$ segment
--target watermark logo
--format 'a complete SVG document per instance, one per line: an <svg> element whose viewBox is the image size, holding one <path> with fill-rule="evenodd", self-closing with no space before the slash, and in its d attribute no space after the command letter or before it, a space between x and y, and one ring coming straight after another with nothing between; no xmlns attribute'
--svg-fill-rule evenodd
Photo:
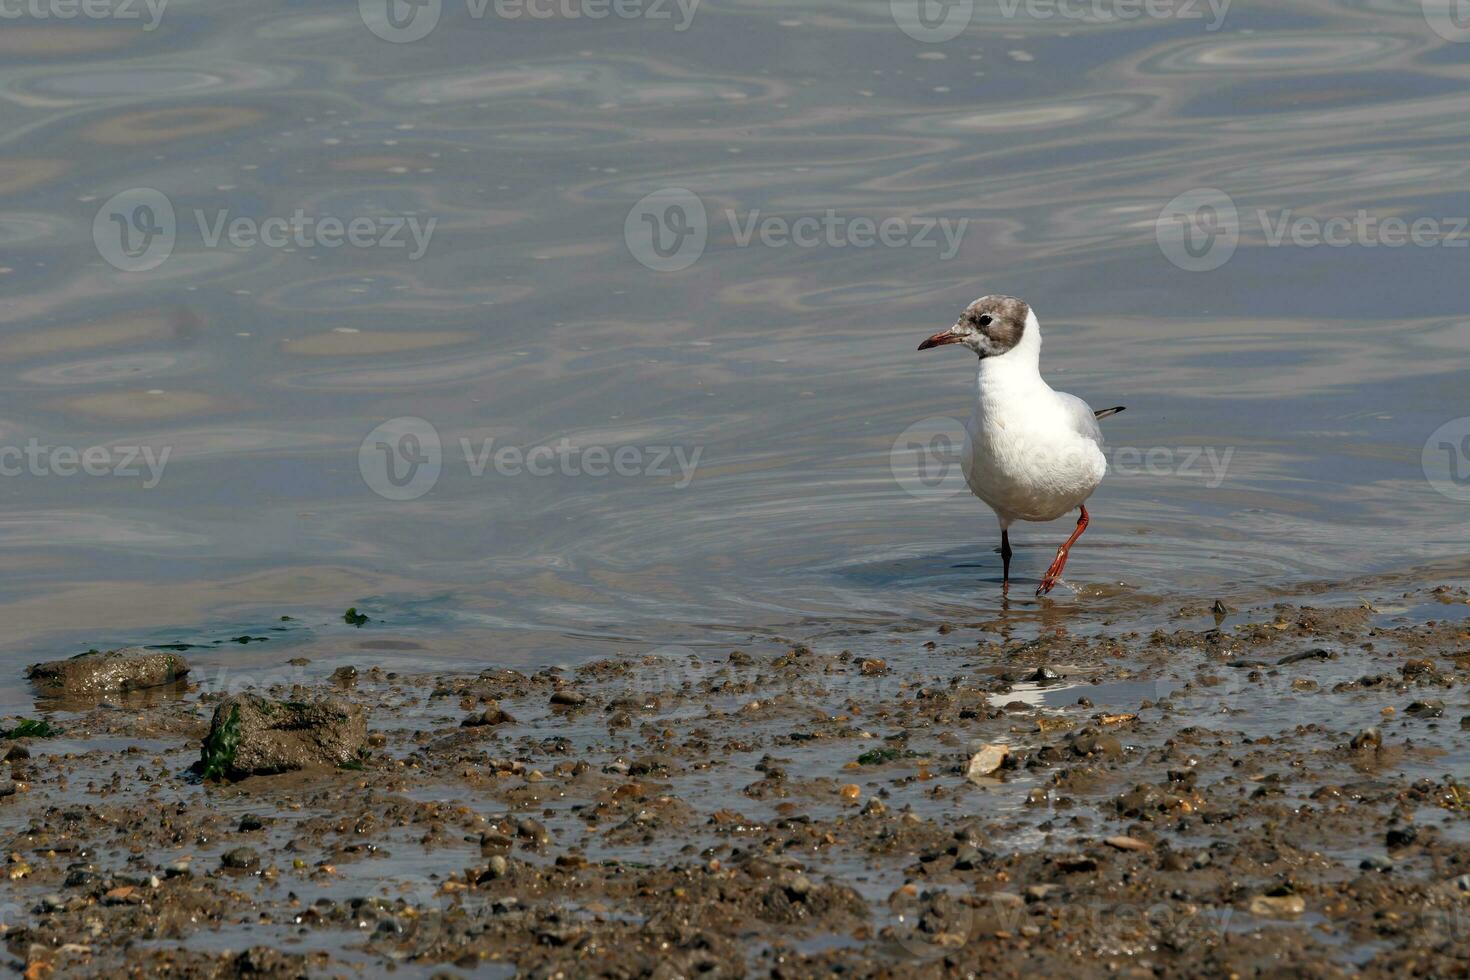
<svg viewBox="0 0 1470 980"><path fill-rule="evenodd" d="M427 252L438 218L421 219L416 215L361 215L344 218L333 215L311 215L299 207L289 215L258 217L232 214L228 207L211 210L196 208L190 211L202 246L208 250L227 246L241 251L261 247L273 249L334 249L346 246L357 249L379 248L405 251L408 261L417 261ZM126 272L146 271L160 266L172 253L177 242L179 228L175 209L167 196L153 188L134 188L111 197L98 212L93 223L93 239L104 260Z"/></svg>
<svg viewBox="0 0 1470 980"><path fill-rule="evenodd" d="M952 40L962 34L969 26L974 15L975 5L974 0L889 0L890 12L895 23L909 38L922 43L942 43Z"/></svg>
<svg viewBox="0 0 1470 980"><path fill-rule="evenodd" d="M926 498L950 497L966 492L967 484L962 470L961 457L967 438L964 426L955 418L936 416L921 420L908 427L895 439L889 454L890 470L896 482L911 496Z"/></svg>
<svg viewBox="0 0 1470 980"><path fill-rule="evenodd" d="M1470 417L1461 417L1446 422L1434 431L1425 442L1421 455L1422 470L1429 484L1444 497L1461 502L1470 502Z"/></svg>
<svg viewBox="0 0 1470 980"><path fill-rule="evenodd" d="M612 17L625 20L674 21L674 31L681 33L688 30L702 0L464 0L467 17L478 22L489 17L506 21L543 21L602 20ZM438 26L443 10L443 0L359 0L359 13L364 23L375 36L392 43L410 43L427 37Z"/></svg>
<svg viewBox="0 0 1470 980"><path fill-rule="evenodd" d="M364 23L373 34L383 40L393 43L410 43L427 37L436 27L442 14L442 0L359 0L359 14Z"/></svg>
<svg viewBox="0 0 1470 980"><path fill-rule="evenodd" d="M1470 0L1420 0L1424 18L1432 31L1444 40L1454 43L1470 42Z"/></svg>
<svg viewBox="0 0 1470 980"><path fill-rule="evenodd" d="M0 0L0 21L33 20L37 21L86 19L93 20L133 21L147 19L141 28L149 33L158 27L169 0Z"/></svg>
<svg viewBox="0 0 1470 980"><path fill-rule="evenodd" d="M115 268L127 272L147 271L158 267L172 254L177 232L174 208L167 196L154 188L138 187L122 191L108 199L97 212L93 224L93 239L100 255Z"/></svg>
<svg viewBox="0 0 1470 980"><path fill-rule="evenodd" d="M1198 272L1216 270L1229 261L1238 246L1240 234L1239 214L1231 197L1223 191L1213 188L1196 188L1179 195L1167 203L1158 215L1155 226L1156 240L1164 256L1175 266L1186 271Z"/></svg>
<svg viewBox="0 0 1470 980"><path fill-rule="evenodd" d="M732 247L747 248L756 245L771 249L915 248L937 250L939 260L950 260L958 254L971 219L922 216L877 218L861 215L844 215L830 208L820 213L791 216L765 214L757 208L743 213L727 208L720 213ZM693 265L705 252L711 232L709 213L699 196L684 188L668 188L643 197L630 211L624 223L624 239L631 253L644 267L663 272L681 271Z"/></svg>
<svg viewBox="0 0 1470 980"><path fill-rule="evenodd" d="M625 219L624 240L630 252L638 262L653 271L674 272L689 268L702 256L708 241L709 226L707 211L699 196L684 188L666 188L647 195L636 203Z"/></svg>
<svg viewBox="0 0 1470 980"><path fill-rule="evenodd" d="M358 459L359 470L367 486L386 500L407 501L419 498L430 491L438 481L443 465L442 446L437 429L425 419L414 417L401 417L384 422L369 433L359 448Z"/></svg>

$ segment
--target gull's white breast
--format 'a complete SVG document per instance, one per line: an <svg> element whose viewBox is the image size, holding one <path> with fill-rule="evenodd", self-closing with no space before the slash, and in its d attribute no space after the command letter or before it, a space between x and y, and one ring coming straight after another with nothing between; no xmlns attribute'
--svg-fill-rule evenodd
<svg viewBox="0 0 1470 980"><path fill-rule="evenodd" d="M1047 521L1061 517L1087 501L1106 473L1106 459L1101 447L1101 435L1091 409L1076 396L1055 392L1039 378L982 378L978 400L967 426L967 439L961 457L962 468L972 492L994 510L1004 525L1014 520Z"/></svg>

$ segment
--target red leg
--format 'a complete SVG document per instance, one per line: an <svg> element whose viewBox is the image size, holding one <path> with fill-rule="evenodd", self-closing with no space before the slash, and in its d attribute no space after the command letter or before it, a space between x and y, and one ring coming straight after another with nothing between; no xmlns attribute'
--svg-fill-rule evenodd
<svg viewBox="0 0 1470 980"><path fill-rule="evenodd" d="M1003 528L1000 552L1003 560L1003 596L1008 595L1009 573L1010 564L1013 553L1008 540L1008 529Z"/></svg>
<svg viewBox="0 0 1470 980"><path fill-rule="evenodd" d="M1036 591L1037 596L1049 593L1059 581L1067 560L1070 548L1077 540L1088 526L1089 516L1085 506L1081 506L1079 518L1075 530L1063 545L1059 547L1057 554L1047 571Z"/></svg>

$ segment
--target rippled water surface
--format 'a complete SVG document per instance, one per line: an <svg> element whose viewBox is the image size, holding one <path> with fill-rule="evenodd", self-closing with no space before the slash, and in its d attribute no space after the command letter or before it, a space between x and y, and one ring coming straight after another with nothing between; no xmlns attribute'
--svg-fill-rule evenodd
<svg viewBox="0 0 1470 980"><path fill-rule="evenodd" d="M539 5L551 18L511 17L456 0L421 8L340 2L236 4L171 0L157 21L18 18L0 33L0 346L4 585L8 673L35 656L134 642L211 642L293 618L303 635L336 629L348 604L448 657L542 661L671 643L726 642L752 631L839 635L996 614L999 602L995 520L944 471L943 438L969 409L974 363L959 350L914 351L978 294L1006 291L1030 299L1045 326L1044 370L1056 386L1128 412L1105 423L1115 463L1051 611L1079 627L1156 603L1250 595L1457 558L1464 550L1470 422L1430 438L1466 407L1468 233L1453 218L1470 213L1470 45L1442 38L1417 0L1238 2L1192 17L1116 20L1046 16L1055 6L979 3L966 30L948 41L915 40L879 0L709 0L635 17L591 17L576 3ZM1173 199L1208 188L1238 209L1239 245L1218 268L1190 272L1160 215ZM1434 220L1439 240L1395 247L1353 230L1346 245L1273 238L1274 227L1358 215ZM1069 523L1020 527L1014 612L1041 611L1029 592ZM309 230L363 218L384 241L257 240L229 225L286 228L297 214ZM747 228L805 218L824 228L800 245ZM88 473L68 474L66 448L103 447ZM650 247L658 223L662 244L706 240L702 255ZM405 17L439 8L439 20L423 38ZM1234 227L1215 210L1199 219L1199 235ZM900 232L885 245L860 231L888 220ZM696 194L706 218L664 205ZM907 430L939 455L916 458Z"/></svg>

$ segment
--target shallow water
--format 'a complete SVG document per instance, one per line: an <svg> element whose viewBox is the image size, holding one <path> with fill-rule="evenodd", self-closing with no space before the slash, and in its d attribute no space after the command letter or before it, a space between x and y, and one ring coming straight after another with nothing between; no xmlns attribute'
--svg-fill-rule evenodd
<svg viewBox="0 0 1470 980"><path fill-rule="evenodd" d="M960 351L913 351L978 294L1007 291L1031 299L1046 329L1045 371L1056 386L1128 412L1105 423L1115 471L1091 503L1093 521L1052 604L1038 609L1028 591L1071 522L1020 528L1013 616L1083 629L1170 603L1256 595L1463 555L1470 421L1431 436L1462 412L1469 322L1463 297L1470 46L1441 38L1417 1L1230 3L1223 17L1096 22L981 4L958 38L926 43L903 33L886 2L707 0L685 15L590 18L574 3L550 19L504 17L446 0L434 30L415 42L350 4L261 6L173 1L157 22L18 19L0 37L0 239L5 245L0 331L0 443L11 448L0 529L7 675L36 658L135 642L213 642L297 617L299 639L373 652L338 617L351 604L422 647L380 656L534 663L762 635L854 637L941 619L986 619L1000 610L994 519L959 487L942 442L968 408L974 365ZM1189 272L1190 253L1157 226L1171 198L1205 187L1226 192L1238 211L1239 246L1217 269ZM1437 243L1388 247L1362 231L1344 247L1271 237L1284 220L1353 215L1437 221ZM223 221L289 221L299 208L307 228L331 236L321 217L371 222L365 244L211 238ZM659 258L644 213L670 237L698 215L639 200L672 187L693 190L707 213L704 254L676 272L692 244ZM826 219L838 229L808 248L751 229L755 219ZM110 447L88 476L52 453L18 463L30 440L46 448ZM883 219L898 219L894 245L857 244ZM1190 228L1230 227L1216 209Z"/></svg>

